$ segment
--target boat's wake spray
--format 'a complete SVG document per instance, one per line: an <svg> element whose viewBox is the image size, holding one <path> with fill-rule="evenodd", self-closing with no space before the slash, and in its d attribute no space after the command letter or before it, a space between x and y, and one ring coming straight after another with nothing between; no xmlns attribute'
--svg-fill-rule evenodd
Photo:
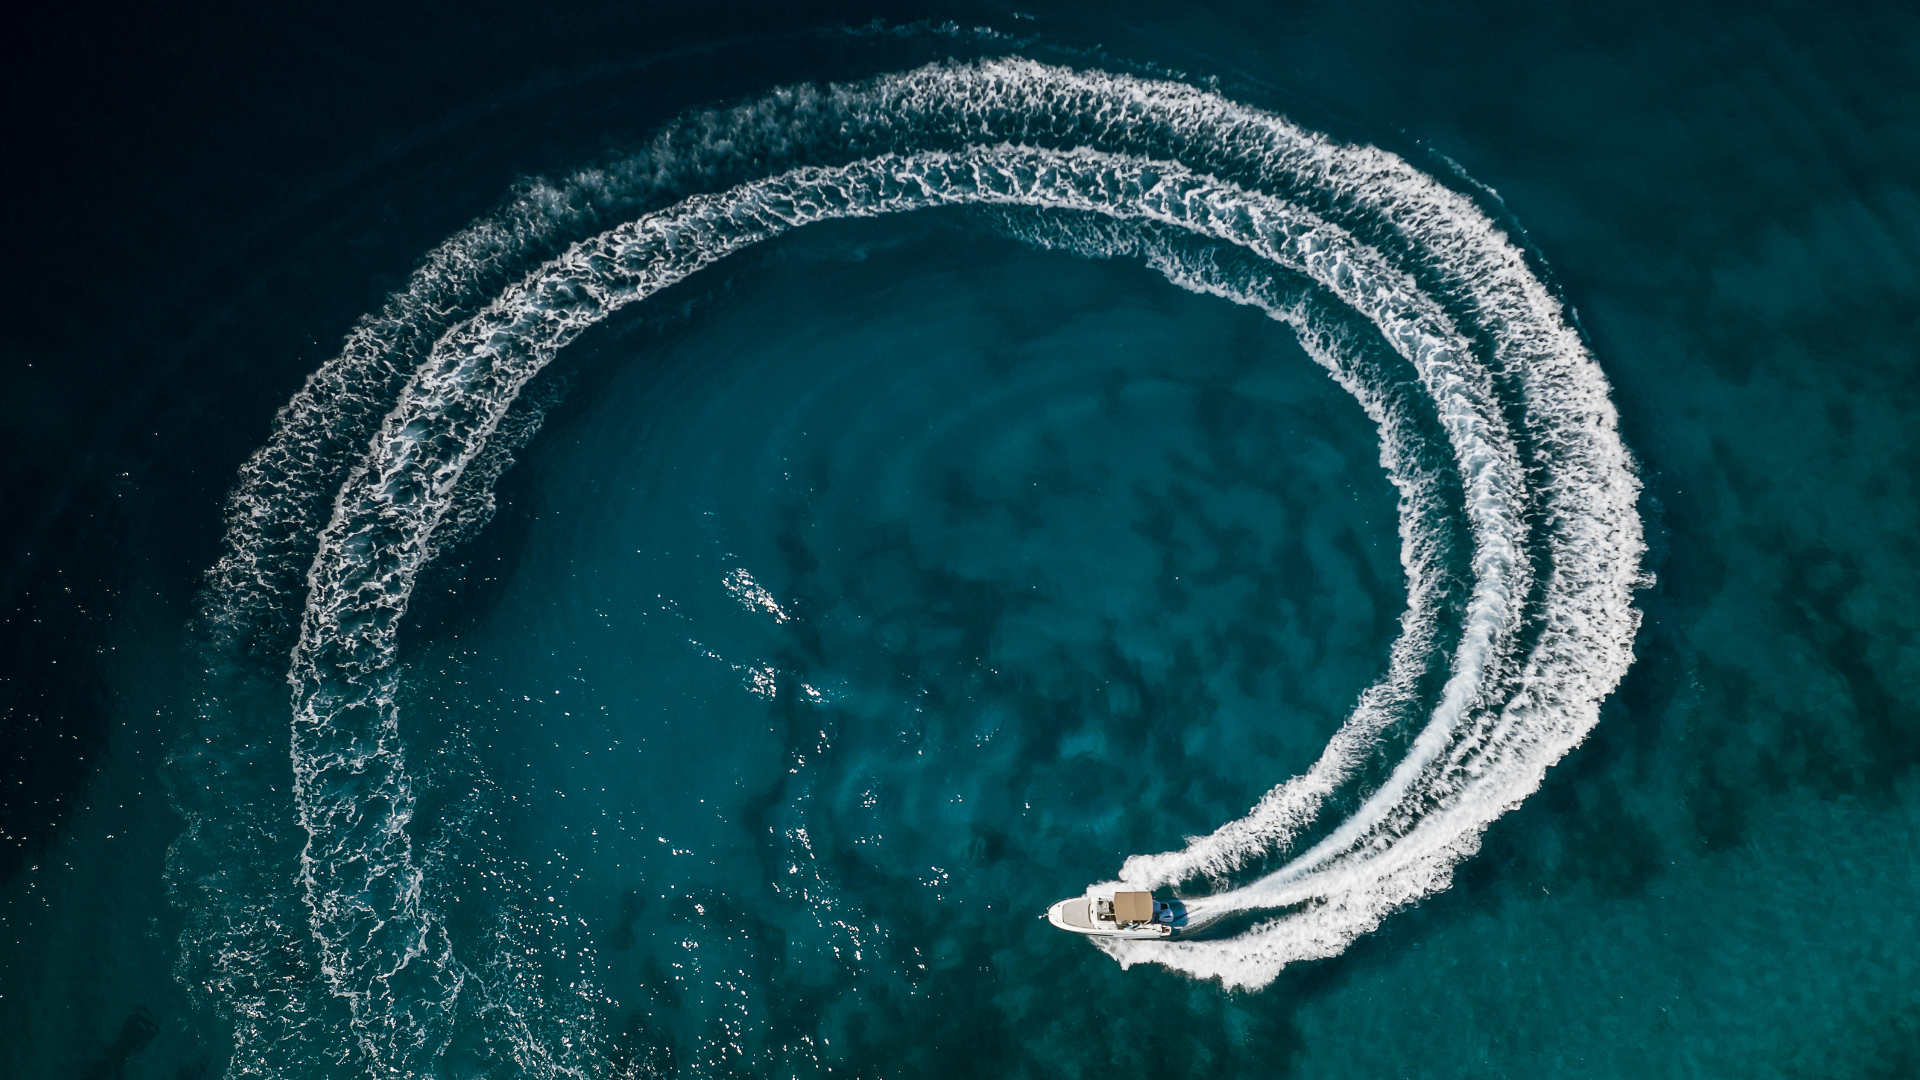
<svg viewBox="0 0 1920 1080"><path fill-rule="evenodd" d="M1177 851L1128 859L1112 896L1231 876L1313 843L1252 883L1183 902L1188 926L1252 910L1277 912L1227 940L1168 940L1153 918L1130 920L1141 935L1097 939L1124 964L1150 960L1236 986L1263 986L1286 962L1335 954L1395 909L1443 887L1488 823L1536 789L1545 770L1585 735L1631 658L1641 543L1634 478L1602 375L1555 298L1475 202L1379 149L1344 145L1198 88L1008 60L927 68L847 86L796 89L680 123L622 166L527 190L504 214L450 240L290 405L234 494L225 556L213 574L209 617L240 639L277 611L304 570L309 588L292 662L295 812L307 835L298 888L332 993L350 1004L353 1036L378 1067L417 1072L431 1065L478 981L451 952L440 915L424 903L408 824L414 807L396 699L395 637L415 583L462 503L499 471L488 457L527 382L585 328L736 251L813 222L949 206L994 207L1017 236L1090 256L1142 257L1179 285L1261 308L1288 326L1379 425L1382 463L1401 494L1400 531L1409 602L1385 678L1367 692L1310 771L1275 788L1250 813ZM200 948L264 956L256 942L207 941ZM211 887L194 903L233 904ZM1390 747L1398 762L1368 769ZM533 1071L572 1068L556 1057Z"/></svg>

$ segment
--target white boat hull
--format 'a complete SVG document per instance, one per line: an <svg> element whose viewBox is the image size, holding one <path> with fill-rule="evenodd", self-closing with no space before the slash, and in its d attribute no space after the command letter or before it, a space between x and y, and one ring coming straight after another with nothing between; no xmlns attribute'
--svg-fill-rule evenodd
<svg viewBox="0 0 1920 1080"><path fill-rule="evenodd" d="M1056 928L1085 936L1133 939L1163 939L1172 935L1173 927L1164 922L1157 921L1124 926L1098 919L1093 915L1091 898L1083 896L1065 899L1050 906L1047 912L1048 921ZM1155 904L1157 917L1166 908L1165 904Z"/></svg>

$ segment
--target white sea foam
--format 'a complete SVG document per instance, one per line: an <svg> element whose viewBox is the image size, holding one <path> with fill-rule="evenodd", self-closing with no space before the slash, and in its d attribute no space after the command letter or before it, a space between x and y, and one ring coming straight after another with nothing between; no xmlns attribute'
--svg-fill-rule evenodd
<svg viewBox="0 0 1920 1080"><path fill-rule="evenodd" d="M723 579L723 586L737 601L750 610L760 610L772 615L776 623L786 623L791 617L787 612L765 588L759 585L746 569L740 568L729 572Z"/></svg>
<svg viewBox="0 0 1920 1080"><path fill-rule="evenodd" d="M1636 484L1599 368L1517 248L1467 199L1379 149L1343 145L1193 87L1007 61L933 67L852 86L799 91L683 123L626 167L528 193L515 242L485 224L452 241L290 408L274 441L248 469L230 514L229 550L210 593L210 621L245 620L287 591L261 560L315 548L292 668L297 816L308 837L299 873L325 980L350 1007L359 1048L377 1069L424 1072L440 1049L471 976L425 903L408 829L413 801L395 704L394 633L458 493L526 383L584 328L742 248L811 222L940 206L993 206L1110 222L1103 241L1056 229L1046 240L1092 255L1130 244L1177 283L1262 307L1288 323L1381 426L1383 463L1402 494L1402 546L1411 599L1386 680L1365 695L1312 770L1275 788L1246 816L1171 852L1128 859L1120 878L1148 887L1230 875L1317 837L1272 874L1188 902L1196 918L1270 910L1276 915L1225 941L1108 943L1121 963L1158 962L1234 986L1264 986L1285 963L1335 954L1394 910L1444 887L1489 822L1537 788L1546 769L1583 737L1631 659L1641 543ZM1374 325L1430 401L1465 519L1470 586L1450 645L1436 631L1439 478L1409 444L1413 423L1351 357L1342 329L1272 287L1272 274L1296 276ZM530 251L610 207L645 206L661 192L709 188L582 241L500 290L473 270L488 251ZM1446 681L1387 775L1336 824L1317 821L1417 698L1412 683L1445 647ZM313 538L311 516L275 514L274 491L332 481L319 440L346 438L383 405L386 417L333 500L331 521ZM1246 275L1182 253L1168 235L1227 246L1264 272ZM740 179L802 156L829 163ZM394 366L421 355L402 385Z"/></svg>

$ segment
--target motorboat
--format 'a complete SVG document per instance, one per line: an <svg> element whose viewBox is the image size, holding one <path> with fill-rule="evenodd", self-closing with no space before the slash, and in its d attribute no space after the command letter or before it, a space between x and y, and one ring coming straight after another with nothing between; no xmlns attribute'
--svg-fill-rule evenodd
<svg viewBox="0 0 1920 1080"><path fill-rule="evenodd" d="M1147 891L1117 891L1107 895L1096 894L1069 898L1052 904L1047 912L1048 921L1058 929L1087 936L1138 939L1162 939L1172 936L1184 922L1184 909L1176 902L1156 901Z"/></svg>

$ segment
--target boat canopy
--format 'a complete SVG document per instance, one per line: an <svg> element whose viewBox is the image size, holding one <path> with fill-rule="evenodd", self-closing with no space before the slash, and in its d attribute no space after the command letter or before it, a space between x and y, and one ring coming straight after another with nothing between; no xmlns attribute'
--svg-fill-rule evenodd
<svg viewBox="0 0 1920 1080"><path fill-rule="evenodd" d="M1147 922L1153 919L1153 905L1151 892L1116 892L1113 903L1115 921L1121 924Z"/></svg>

